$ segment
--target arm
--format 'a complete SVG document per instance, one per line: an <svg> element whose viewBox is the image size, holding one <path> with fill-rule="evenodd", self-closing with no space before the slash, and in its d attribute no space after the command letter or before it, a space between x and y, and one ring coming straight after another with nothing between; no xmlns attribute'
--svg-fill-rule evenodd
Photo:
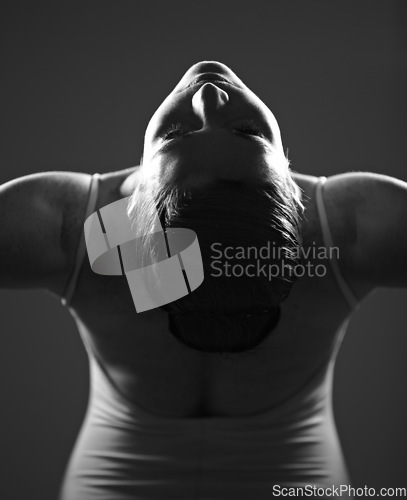
<svg viewBox="0 0 407 500"><path fill-rule="evenodd" d="M345 247L346 251L343 256L342 269L357 296L361 298L374 289L380 287L407 287L407 183L397 179L384 175L360 172L342 174L328 179L326 185L330 207L330 213L334 212L334 205L338 208L343 220L341 232L347 234ZM341 222L337 220L337 225L341 228Z"/></svg>
<svg viewBox="0 0 407 500"><path fill-rule="evenodd" d="M66 283L68 272L68 266L67 253L62 244L63 210L64 193L62 191L61 177L59 172L46 172L29 175L15 179L0 185L0 288L39 288L53 291L60 295Z"/></svg>

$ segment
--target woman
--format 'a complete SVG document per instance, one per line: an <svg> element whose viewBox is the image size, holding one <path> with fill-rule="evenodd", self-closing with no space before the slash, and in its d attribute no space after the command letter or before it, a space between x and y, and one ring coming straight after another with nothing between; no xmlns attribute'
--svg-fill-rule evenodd
<svg viewBox="0 0 407 500"><path fill-rule="evenodd" d="M332 496L332 488L350 484L332 416L332 377L336 354L351 316L365 297L377 287L407 286L406 250L407 184L387 176L363 173L343 174L326 179L292 173L285 157L277 122L268 107L224 64L204 61L191 67L153 116L147 128L141 166L100 176L61 172L37 174L14 180L1 186L1 287L43 288L60 297L75 318L90 359L91 392L87 414L69 464L61 493L61 500L116 499L266 499L289 492L282 488L302 488L315 497ZM140 251L146 259L156 250L151 221L156 210L165 228L191 228L198 237L205 278L197 289L176 300L138 313L124 276L105 276L93 272L86 254L83 224L97 210L128 196L127 214L139 234L146 235Z"/></svg>

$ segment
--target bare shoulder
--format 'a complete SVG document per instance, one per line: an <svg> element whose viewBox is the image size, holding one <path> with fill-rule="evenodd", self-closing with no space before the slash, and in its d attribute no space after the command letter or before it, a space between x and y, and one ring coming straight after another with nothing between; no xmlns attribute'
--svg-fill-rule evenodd
<svg viewBox="0 0 407 500"><path fill-rule="evenodd" d="M61 244L64 251L67 256L68 261L72 259L72 250L76 245L80 230L85 214L87 200L92 177L90 174L75 172L58 172L59 176L54 187L60 193L60 198L61 208L63 212L63 225L61 229Z"/></svg>
<svg viewBox="0 0 407 500"><path fill-rule="evenodd" d="M69 241L65 236L66 214L76 201L80 203L89 181L89 175L70 172L49 171L35 173L19 177L4 183L0 186L0 238L1 272L0 287L5 288L40 288L60 293L69 269Z"/></svg>
<svg viewBox="0 0 407 500"><path fill-rule="evenodd" d="M328 177L323 187L322 196L334 245L340 249L339 268L359 301L365 297L376 287L407 287L407 267L404 262L407 251L407 231L405 231L407 216L407 183L391 176L369 172L358 171L339 174ZM303 192L305 204L310 216L306 220L305 227L310 226L313 230L320 225L316 209L315 192L317 177L294 173L293 178Z"/></svg>
<svg viewBox="0 0 407 500"><path fill-rule="evenodd" d="M369 172L357 171L359 172L349 172L335 175L328 178L325 190L330 196L344 198L358 206L359 208L366 204L370 204L376 197L385 198L391 194L404 194L407 187L407 183L397 178L382 174Z"/></svg>
<svg viewBox="0 0 407 500"><path fill-rule="evenodd" d="M3 183L1 186L2 192L16 194L22 192L36 198L41 198L50 205L55 208L62 207L65 197L72 193L76 188L79 180L91 177L87 174L65 171L46 171L44 172L38 172L15 178Z"/></svg>
<svg viewBox="0 0 407 500"><path fill-rule="evenodd" d="M86 173L67 171L47 171L29 175L15 180L25 185L34 193L49 207L50 211L61 219L60 236L60 244L62 250L68 261L70 256L72 246L75 242L72 237L75 232L75 222L81 220L81 216L84 215L86 207L86 201L90 185L91 175Z"/></svg>
<svg viewBox="0 0 407 500"><path fill-rule="evenodd" d="M407 217L407 182L386 175L368 172L351 172L328 177L324 190L324 199L333 236L342 243L344 250L341 264L343 272L352 284L356 294L362 297L378 286L395 287L407 285L407 270L404 261L407 250L407 234L405 230Z"/></svg>
<svg viewBox="0 0 407 500"><path fill-rule="evenodd" d="M66 264L63 272L56 283L52 283L53 287L51 291L58 296L62 297L64 292L73 268L76 255L76 250L78 246L82 231L91 181L92 176L90 174L78 172L59 172L53 180L51 171L50 174L50 180L60 197L60 208L63 214L63 221L61 229L61 247L66 259Z"/></svg>
<svg viewBox="0 0 407 500"><path fill-rule="evenodd" d="M353 171L329 176L324 187L324 201L332 205L341 205L346 203L346 207L350 210L356 209L356 207L362 208L365 204L371 204L374 197L387 197L391 194L397 193L403 195L407 187L407 183L399 179L387 175L370 172L360 171ZM318 177L298 173L294 173L293 178L302 190L308 195L318 181Z"/></svg>
<svg viewBox="0 0 407 500"><path fill-rule="evenodd" d="M381 225L398 223L397 218L402 211L406 215L407 203L407 183L399 179L382 174L367 172L350 172L328 177L324 189L324 200L331 217L332 223L338 222L338 213L340 218L345 217L348 230L352 228L352 242L360 247L362 238L366 237L368 232L376 228L376 233Z"/></svg>
<svg viewBox="0 0 407 500"><path fill-rule="evenodd" d="M394 212L395 203L401 208L405 208L407 191L407 183L399 179L382 174L358 171L338 174L328 177L323 189L323 199L328 215L330 227L340 237L341 228L346 230L346 238L349 243L356 243L358 237L357 233L370 221L376 223L385 210L389 205ZM318 177L299 174L294 174L294 179L305 194L306 199L313 198Z"/></svg>

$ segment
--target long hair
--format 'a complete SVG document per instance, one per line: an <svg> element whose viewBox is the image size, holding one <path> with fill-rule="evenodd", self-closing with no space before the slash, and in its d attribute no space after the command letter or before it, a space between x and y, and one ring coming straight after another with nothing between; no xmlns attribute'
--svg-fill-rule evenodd
<svg viewBox="0 0 407 500"><path fill-rule="evenodd" d="M261 343L277 323L279 318L279 303L289 292L295 281L294 269L298 262L298 249L301 244L299 221L303 209L298 186L293 182L287 167L287 176L271 171L267 181L245 183L239 180L219 179L198 187L185 187L180 179L173 177L169 180L144 180L142 174L140 182L129 200L128 214L138 235L142 235L138 249L141 255L139 261L148 265L158 256L153 235L157 228L153 226L157 211L164 228L191 228L197 235L203 263L204 281L195 291L173 302L160 307L169 314L169 329L178 341L190 348L208 352L242 352L250 350ZM260 263L268 269L272 266L282 271L277 273L259 273L259 251L262 247L273 251ZM222 254L221 248L229 251Z"/></svg>

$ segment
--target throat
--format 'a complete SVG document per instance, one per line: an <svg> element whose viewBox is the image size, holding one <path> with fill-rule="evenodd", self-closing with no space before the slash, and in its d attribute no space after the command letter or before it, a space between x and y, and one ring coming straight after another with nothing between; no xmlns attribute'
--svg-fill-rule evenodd
<svg viewBox="0 0 407 500"><path fill-rule="evenodd" d="M119 190L121 198L122 197L127 197L132 195L137 184L139 177L139 166L132 168L129 175L128 170L126 170L127 176L120 186L120 190Z"/></svg>

